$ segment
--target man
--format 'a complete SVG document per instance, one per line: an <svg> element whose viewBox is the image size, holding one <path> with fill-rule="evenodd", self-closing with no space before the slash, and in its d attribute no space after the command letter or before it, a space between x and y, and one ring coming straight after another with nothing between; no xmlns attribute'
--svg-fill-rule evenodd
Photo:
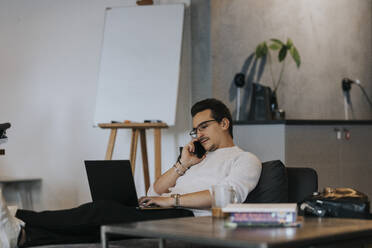
<svg viewBox="0 0 372 248"><path fill-rule="evenodd" d="M197 103L192 107L191 112L193 119L193 129L190 133L193 139L183 148L182 153L178 161L151 186L148 193L149 196L140 198L139 202L143 205L174 206L179 208L168 210L141 211L131 207L127 207L115 202L108 201L88 203L72 209L67 210L36 212L25 210L18 210L15 217L11 216L4 200L0 197L0 248L9 247L49 244L87 242L95 242L99 240L99 225L156 219L190 216L210 215L210 209L212 201L209 189L214 185L222 184L234 187L238 202L243 202L259 181L261 170L261 163L257 157L250 153L243 151L234 144L233 139L232 118L229 110L221 101L214 99L207 99ZM193 142L197 140L200 142L207 152L201 159L194 154L195 148Z"/></svg>

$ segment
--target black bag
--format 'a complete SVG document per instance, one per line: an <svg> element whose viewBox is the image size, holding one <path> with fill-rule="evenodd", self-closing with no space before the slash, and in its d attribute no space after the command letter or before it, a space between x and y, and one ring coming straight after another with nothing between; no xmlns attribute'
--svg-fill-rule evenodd
<svg viewBox="0 0 372 248"><path fill-rule="evenodd" d="M305 199L300 205L300 209L305 211L305 215L313 215L323 217L354 218L360 218L365 219L370 218L370 203L367 195L350 188L325 188L323 192L320 193L316 192L312 195L305 198Z"/></svg>
<svg viewBox="0 0 372 248"><path fill-rule="evenodd" d="M252 83L252 87L251 102L248 120L272 120L272 111L271 107L272 101L272 92L270 87L264 86L260 84L254 83Z"/></svg>

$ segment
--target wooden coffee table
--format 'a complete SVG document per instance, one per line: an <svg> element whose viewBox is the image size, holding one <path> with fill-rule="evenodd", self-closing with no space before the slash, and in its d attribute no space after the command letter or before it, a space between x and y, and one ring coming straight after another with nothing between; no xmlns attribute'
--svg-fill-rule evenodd
<svg viewBox="0 0 372 248"><path fill-rule="evenodd" d="M363 245L372 243L372 220L347 219L329 218L305 218L301 227L280 227L276 228L260 227L249 227L228 228L224 226L224 221L219 219L214 219L210 217L190 217L184 218L137 222L117 225L106 225L101 227L102 247L104 248L108 247L108 235L113 234L120 234L129 236L159 238L159 247L164 247L164 239L172 239L191 243L214 246L231 247L310 247L329 245L336 247L357 247Z"/></svg>

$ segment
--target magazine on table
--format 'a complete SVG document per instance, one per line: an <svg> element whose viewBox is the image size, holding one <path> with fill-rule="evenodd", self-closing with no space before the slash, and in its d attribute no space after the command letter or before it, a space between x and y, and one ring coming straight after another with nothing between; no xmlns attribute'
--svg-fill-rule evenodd
<svg viewBox="0 0 372 248"><path fill-rule="evenodd" d="M230 204L224 208L222 208L222 211L229 214L228 220L226 224L232 226L281 226L285 227L290 226L299 226L299 222L297 216L297 203L280 203L268 204L242 203L240 204Z"/></svg>

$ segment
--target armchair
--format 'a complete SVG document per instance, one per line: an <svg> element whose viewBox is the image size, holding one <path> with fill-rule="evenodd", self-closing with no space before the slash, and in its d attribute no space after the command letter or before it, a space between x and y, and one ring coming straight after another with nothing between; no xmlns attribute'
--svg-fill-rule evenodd
<svg viewBox="0 0 372 248"><path fill-rule="evenodd" d="M283 163L279 160L275 160L271 161L265 162L262 165L262 172L258 183L255 189L250 193L244 203L276 203L297 202L301 202L305 197L318 190L318 179L316 171L311 168L285 167Z"/></svg>

